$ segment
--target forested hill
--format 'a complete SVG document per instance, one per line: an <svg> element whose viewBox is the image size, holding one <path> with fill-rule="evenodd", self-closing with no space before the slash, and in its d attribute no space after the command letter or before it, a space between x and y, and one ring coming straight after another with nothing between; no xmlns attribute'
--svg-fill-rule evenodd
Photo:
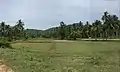
<svg viewBox="0 0 120 72"><path fill-rule="evenodd" d="M26 29L25 31L28 37L34 38L39 37L40 37L43 32L43 30L31 29Z"/></svg>

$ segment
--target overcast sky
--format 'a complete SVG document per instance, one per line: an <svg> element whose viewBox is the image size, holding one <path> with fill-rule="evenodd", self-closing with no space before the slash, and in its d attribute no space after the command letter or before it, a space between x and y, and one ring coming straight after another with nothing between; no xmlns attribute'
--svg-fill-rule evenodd
<svg viewBox="0 0 120 72"><path fill-rule="evenodd" d="M103 13L103 12L107 10L109 12L113 14L119 15L120 16L119 10L120 8L120 0L0 0L0 21L4 21L9 24L14 25L15 23L18 19L22 19L25 23L25 27L28 28L46 29L51 27L54 26L58 26L60 21L64 21L67 25L68 24L75 22L79 22L80 20L85 22L86 21L92 21L96 19L100 19L100 18Z"/></svg>

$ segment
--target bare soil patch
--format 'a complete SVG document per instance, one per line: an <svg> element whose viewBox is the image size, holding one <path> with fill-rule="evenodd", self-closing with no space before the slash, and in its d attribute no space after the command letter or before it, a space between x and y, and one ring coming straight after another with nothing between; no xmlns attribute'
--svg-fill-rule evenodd
<svg viewBox="0 0 120 72"><path fill-rule="evenodd" d="M14 72L11 68L6 65L5 64L1 59L0 62L0 72Z"/></svg>

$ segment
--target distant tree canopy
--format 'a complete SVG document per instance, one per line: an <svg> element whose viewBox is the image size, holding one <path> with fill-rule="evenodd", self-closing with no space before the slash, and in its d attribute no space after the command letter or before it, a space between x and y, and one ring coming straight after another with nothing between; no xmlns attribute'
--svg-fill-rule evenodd
<svg viewBox="0 0 120 72"><path fill-rule="evenodd" d="M43 30L31 29L26 29L25 31L27 38L34 38L41 37L42 31Z"/></svg>
<svg viewBox="0 0 120 72"><path fill-rule="evenodd" d="M14 39L15 40L23 38L25 34L24 29L24 23L20 20L18 20L14 26L7 25L5 22L1 22L0 25L0 38L3 39L9 40L9 41Z"/></svg>
<svg viewBox="0 0 120 72"><path fill-rule="evenodd" d="M87 21L85 24L81 21L77 23L70 24L66 24L62 21L61 23L60 21L60 25L59 27L55 27L45 30L28 29L24 29L24 22L23 22L20 20L18 20L14 26L7 25L5 22L1 22L0 25L0 37L1 39L14 40L24 39L33 38L41 37L46 38L51 38L64 40L65 39L71 39L76 40L78 38L95 38L93 39L102 38L106 38L104 39L113 38L119 38L120 36L120 21L116 15L112 15L110 14L106 11L107 12L104 12L101 18L101 20L95 20L93 23L89 24L91 23Z"/></svg>
<svg viewBox="0 0 120 72"><path fill-rule="evenodd" d="M40 37L42 32L42 30L30 29L25 29L24 26L24 22L21 21L23 20L18 20L14 26L7 25L5 22L1 22L0 25L0 39L5 40L11 41L14 40L18 40L32 38Z"/></svg>
<svg viewBox="0 0 120 72"><path fill-rule="evenodd" d="M51 28L47 30L43 31L42 36L43 37L49 38L64 39L72 39L76 40L76 38L96 38L94 39L101 38L106 38L104 39L111 38L119 38L120 36L120 21L116 15L113 15L109 14L106 10L106 13L105 11L101 19L102 20L96 20L92 23L91 24L87 21L84 25L82 21L78 22L80 23L75 23L66 25L63 21L59 23L61 24L60 25L59 27Z"/></svg>

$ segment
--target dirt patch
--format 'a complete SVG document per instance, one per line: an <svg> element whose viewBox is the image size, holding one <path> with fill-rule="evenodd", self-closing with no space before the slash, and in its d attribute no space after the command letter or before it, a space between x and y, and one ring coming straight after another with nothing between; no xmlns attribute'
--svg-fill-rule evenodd
<svg viewBox="0 0 120 72"><path fill-rule="evenodd" d="M11 68L5 65L3 60L0 60L0 72L14 72Z"/></svg>

